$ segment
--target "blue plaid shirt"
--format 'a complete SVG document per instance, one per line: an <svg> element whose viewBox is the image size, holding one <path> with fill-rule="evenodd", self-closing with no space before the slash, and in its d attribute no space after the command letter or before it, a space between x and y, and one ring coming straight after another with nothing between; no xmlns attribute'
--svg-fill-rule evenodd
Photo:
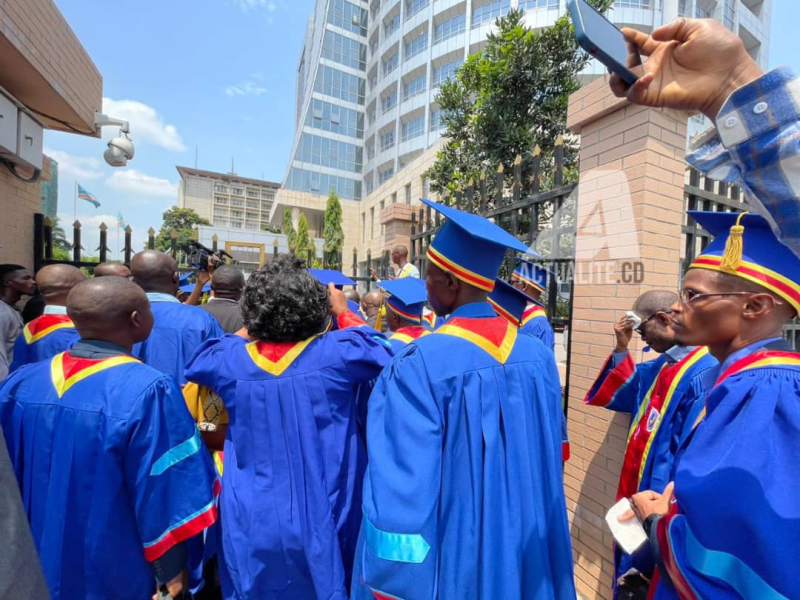
<svg viewBox="0 0 800 600"><path fill-rule="evenodd" d="M716 128L693 143L694 152L687 157L688 162L711 178L738 185L744 190L747 201L768 220L779 239L800 258L800 80L789 67L781 67L770 72L753 82L735 91L725 103L716 120Z"/></svg>

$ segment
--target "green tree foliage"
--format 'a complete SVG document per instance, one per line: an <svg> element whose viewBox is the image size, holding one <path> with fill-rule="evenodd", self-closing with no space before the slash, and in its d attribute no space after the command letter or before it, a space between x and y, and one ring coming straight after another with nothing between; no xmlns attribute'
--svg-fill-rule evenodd
<svg viewBox="0 0 800 600"><path fill-rule="evenodd" d="M287 236L287 241L290 252L296 252L297 237L297 233L294 227L292 219L291 209L287 207L284 212L283 227L283 234Z"/></svg>
<svg viewBox="0 0 800 600"><path fill-rule="evenodd" d="M328 268L333 269L340 269L339 259L339 255L342 251L344 240L344 234L342 224L342 206L338 196L332 189L329 194L324 215L323 234L323 249L328 258Z"/></svg>
<svg viewBox="0 0 800 600"><path fill-rule="evenodd" d="M315 254L315 248L312 241L309 236L308 223L307 219L304 213L301 213L297 228L295 254L299 258L307 260L309 251Z"/></svg>
<svg viewBox="0 0 800 600"><path fill-rule="evenodd" d="M261 226L261 230L265 232L273 233L278 234L282 233L281 228L277 226L273 225L266 224Z"/></svg>
<svg viewBox="0 0 800 600"><path fill-rule="evenodd" d="M441 194L447 189L454 191L460 182L465 188L470 178L477 182L481 172L486 170L488 187L493 191L495 170L502 164L509 174L515 157L521 154L523 181L528 181L532 173L532 150L537 144L542 150L542 174L552 168L552 155L556 138L565 136L565 163L568 168L577 162L577 145L566 133L567 98L580 87L578 75L589 61L588 55L578 49L569 17L565 14L551 27L537 31L525 26L522 11L515 10L497 20L497 31L489 35L486 49L469 57L453 77L442 85L436 99L442 110L442 116L446 129L444 146L426 176L430 178L432 190ZM604 12L614 0L589 0Z"/></svg>
<svg viewBox="0 0 800 600"><path fill-rule="evenodd" d="M72 247L71 243L67 240L66 233L63 227L60 223L60 219L56 216L52 221L52 238L51 236L54 255L56 250L60 250L66 252L68 252Z"/></svg>
<svg viewBox="0 0 800 600"><path fill-rule="evenodd" d="M190 243L192 240L192 225L210 225L209 220L200 217L193 209L173 207L163 213L163 223L155 238L155 248L160 251L168 253L171 249L171 232L174 228L178 232L177 243L178 252L185 254L191 252Z"/></svg>

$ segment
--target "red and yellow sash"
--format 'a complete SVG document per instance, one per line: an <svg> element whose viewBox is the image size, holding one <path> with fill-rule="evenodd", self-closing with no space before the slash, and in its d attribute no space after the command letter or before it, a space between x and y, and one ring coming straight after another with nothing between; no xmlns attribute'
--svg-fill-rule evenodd
<svg viewBox="0 0 800 600"><path fill-rule="evenodd" d="M255 364L262 369L275 376L282 374L300 355L310 343L320 336L315 335L305 340L298 342L280 342L278 343L257 341L247 344L246 349L249 355Z"/></svg>
<svg viewBox="0 0 800 600"><path fill-rule="evenodd" d="M434 332L434 334L455 336L468 341L482 349L502 364L506 362L512 350L518 334L518 327L501 316L492 318L454 318Z"/></svg>
<svg viewBox="0 0 800 600"><path fill-rule="evenodd" d="M431 333L420 326L410 326L408 327L400 328L389 338L393 340L398 340L406 344L410 343L410 342L430 334Z"/></svg>
<svg viewBox="0 0 800 600"><path fill-rule="evenodd" d="M124 364L140 362L135 358L127 355L122 355L104 359L91 359L77 358L70 356L68 352L57 354L51 361L51 380L60 399L73 385L92 375L110 368Z"/></svg>
<svg viewBox="0 0 800 600"><path fill-rule="evenodd" d="M57 315L43 315L26 324L23 330L23 335L27 344L30 345L42 339L57 330L67 328L74 328L74 324L68 315Z"/></svg>
<svg viewBox="0 0 800 600"><path fill-rule="evenodd" d="M656 437L664 414L668 411L676 390L686 373L701 359L709 353L707 347L698 347L682 360L672 365L664 364L640 405L640 409L632 422L629 431L617 495L617 500L630 496L637 492L646 466L652 444Z"/></svg>
<svg viewBox="0 0 800 600"><path fill-rule="evenodd" d="M526 325L531 319L535 318L542 317L546 318L547 316L545 308L537 304L534 304L526 309L523 314L522 321L522 326Z"/></svg>

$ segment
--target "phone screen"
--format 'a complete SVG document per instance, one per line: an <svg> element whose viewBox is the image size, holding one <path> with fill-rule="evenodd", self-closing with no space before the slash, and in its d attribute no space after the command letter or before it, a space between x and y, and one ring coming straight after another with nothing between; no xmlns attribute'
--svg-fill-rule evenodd
<svg viewBox="0 0 800 600"><path fill-rule="evenodd" d="M617 27L583 0L577 0L578 5L584 30L587 36L597 48L593 51L588 51L593 54L599 49L612 58L619 64L631 70L642 65L641 57L637 47L629 41Z"/></svg>

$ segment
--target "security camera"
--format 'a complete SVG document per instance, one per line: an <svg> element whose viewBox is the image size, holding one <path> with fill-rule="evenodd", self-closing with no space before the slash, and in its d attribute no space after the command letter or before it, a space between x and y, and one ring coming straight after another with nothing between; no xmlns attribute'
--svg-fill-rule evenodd
<svg viewBox="0 0 800 600"><path fill-rule="evenodd" d="M99 113L95 113L95 126L98 131L105 126L120 126L120 135L109 141L107 150L104 153L104 159L111 167L122 167L126 166L128 161L134 158L134 147L133 143L128 136L129 130L129 122Z"/></svg>
<svg viewBox="0 0 800 600"><path fill-rule="evenodd" d="M107 164L113 167L122 167L126 166L128 161L134 158L134 147L133 143L125 133L121 131L120 136L116 137L109 141L108 147L103 156Z"/></svg>

